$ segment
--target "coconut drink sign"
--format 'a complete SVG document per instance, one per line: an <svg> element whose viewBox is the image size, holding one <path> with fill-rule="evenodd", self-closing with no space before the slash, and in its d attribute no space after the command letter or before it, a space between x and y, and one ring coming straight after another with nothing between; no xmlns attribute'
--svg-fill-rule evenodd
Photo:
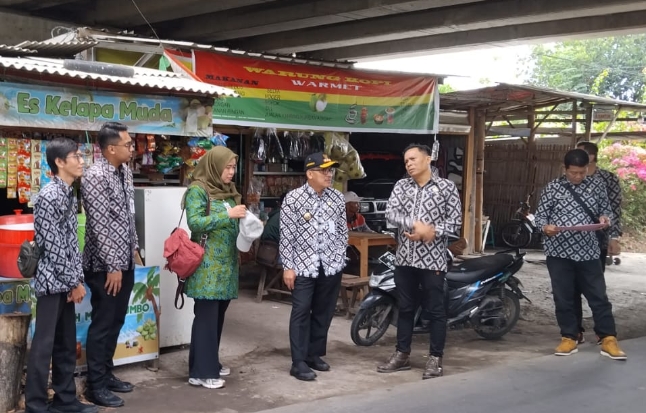
<svg viewBox="0 0 646 413"><path fill-rule="evenodd" d="M216 101L213 107L213 116L217 124L241 124L260 127L287 128L301 127L321 130L345 132L371 132L428 134L437 133L439 120L439 96L436 77L408 74L352 70L272 61L194 50L194 68L197 76L205 82L234 89L241 98Z"/></svg>
<svg viewBox="0 0 646 413"><path fill-rule="evenodd" d="M3 82L0 86L0 126L32 127L77 130L98 130L104 122L114 121L126 124L131 132L146 134L161 134L183 136L212 136L212 115L214 98L192 98L146 95L134 95L68 88L52 87Z"/></svg>

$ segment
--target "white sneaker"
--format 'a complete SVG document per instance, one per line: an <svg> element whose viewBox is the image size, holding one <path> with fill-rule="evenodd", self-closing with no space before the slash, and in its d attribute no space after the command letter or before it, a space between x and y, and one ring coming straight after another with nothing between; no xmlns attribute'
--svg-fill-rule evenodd
<svg viewBox="0 0 646 413"><path fill-rule="evenodd" d="M231 372L230 368L224 367L223 366L220 370L220 376L228 376L232 373Z"/></svg>
<svg viewBox="0 0 646 413"><path fill-rule="evenodd" d="M194 386L202 386L206 388L213 389L217 389L225 387L225 380L221 379L203 379L189 378L188 383Z"/></svg>

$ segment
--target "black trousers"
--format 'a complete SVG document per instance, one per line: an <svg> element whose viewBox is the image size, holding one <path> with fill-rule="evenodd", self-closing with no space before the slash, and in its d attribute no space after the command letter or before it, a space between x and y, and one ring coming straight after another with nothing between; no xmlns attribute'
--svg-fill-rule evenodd
<svg viewBox="0 0 646 413"><path fill-rule="evenodd" d="M39 413L47 411L48 393L47 395L50 364L50 359L52 366L52 386L55 392L54 403L58 405L68 405L76 400L76 388L74 380L74 373L76 365L76 329L75 306L73 302L67 302L67 293L41 296L37 300L35 330L28 359L25 391L26 413Z"/></svg>
<svg viewBox="0 0 646 413"><path fill-rule="evenodd" d="M397 329L397 350L404 353L410 353L412 341L415 314L420 303L425 306L430 319L430 355L442 358L445 345L447 324L444 290L445 273L437 271L427 270L403 266L397 266L394 277L399 297L399 311ZM420 285L422 294L420 297Z"/></svg>
<svg viewBox="0 0 646 413"><path fill-rule="evenodd" d="M342 278L342 272L331 276L326 276L320 267L318 277L313 278L297 276L292 293L292 308L289 327L291 354L293 363L303 362L313 357L326 355L327 338L329 329L335 310Z"/></svg>
<svg viewBox="0 0 646 413"><path fill-rule="evenodd" d="M585 332L583 325L583 315L582 292L582 287L578 281L575 287L575 296L574 300L575 308L579 330L581 332ZM603 273L605 274L606 265L606 261L608 254L608 248L604 249L601 249L600 261L601 263Z"/></svg>
<svg viewBox="0 0 646 413"><path fill-rule="evenodd" d="M87 359L87 385L90 390L100 389L106 387L106 380L112 375L113 361L119 335L125 321L131 293L134 285L134 270L122 270L122 288L116 296L108 295L105 287L107 272L85 272L85 281L91 292L91 323L88 330L86 349Z"/></svg>
<svg viewBox="0 0 646 413"><path fill-rule="evenodd" d="M580 332L575 307L575 293L577 284L581 287L581 291L587 300L592 312L595 325L594 330L599 338L616 335L615 321L612 312L612 306L607 297L605 280L599 260L583 261L575 261L568 259L552 257L547 257L547 267L550 275L554 300L556 309L556 317L563 337L576 338Z"/></svg>
<svg viewBox="0 0 646 413"><path fill-rule="evenodd" d="M195 299L194 308L194 318L192 326L190 349L189 350L189 377L199 379L215 379L220 378L220 369L223 367L219 361L219 351L226 310L230 304L230 300L211 300Z"/></svg>

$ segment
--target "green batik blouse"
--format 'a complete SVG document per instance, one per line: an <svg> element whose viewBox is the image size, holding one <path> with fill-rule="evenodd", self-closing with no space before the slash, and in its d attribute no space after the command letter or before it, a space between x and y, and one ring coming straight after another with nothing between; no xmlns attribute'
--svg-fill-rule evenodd
<svg viewBox="0 0 646 413"><path fill-rule="evenodd" d="M187 296L196 299L221 300L229 300L238 298L239 271L238 254L236 244L239 228L238 220L229 218L225 202L232 206L236 206L233 198L225 200L211 200L210 216L205 216L208 199L208 195L202 188L193 186L188 189L185 203L188 227L191 231L191 239L198 243L202 234L206 232L208 236L205 246L205 253L202 263L195 273L187 279L185 290Z"/></svg>

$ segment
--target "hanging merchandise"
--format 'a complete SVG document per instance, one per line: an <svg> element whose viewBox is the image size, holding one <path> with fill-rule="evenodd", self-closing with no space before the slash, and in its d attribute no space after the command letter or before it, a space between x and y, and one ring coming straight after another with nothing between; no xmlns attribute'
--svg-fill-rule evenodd
<svg viewBox="0 0 646 413"><path fill-rule="evenodd" d="M79 145L79 150L81 153L83 157L84 163L84 168L88 168L93 164L94 160L93 161L94 157L93 155L94 145L91 143L82 143L80 144Z"/></svg>
<svg viewBox="0 0 646 413"><path fill-rule="evenodd" d="M159 146L160 150L156 158L156 170L163 174L168 174L177 169L182 165L183 161L180 155L180 147L176 144L167 140L163 140Z"/></svg>
<svg viewBox="0 0 646 413"><path fill-rule="evenodd" d="M41 167L43 157L41 141L39 140L32 140L31 145L31 198L32 202L35 199L41 188L40 184L41 174L42 174ZM30 206L31 208L31 201Z"/></svg>
<svg viewBox="0 0 646 413"><path fill-rule="evenodd" d="M186 173L186 178L190 181L194 169L200 160L206 153L209 150L216 146L226 146L226 142L229 138L228 136L215 131L214 134L211 138L199 137L194 137L188 140L187 145L189 149L187 154L185 151L184 162L187 168Z"/></svg>
<svg viewBox="0 0 646 413"><path fill-rule="evenodd" d="M325 141L327 150L325 151L331 159L340 163L335 174L335 182L342 183L352 179L363 179L366 175L360 160L359 154L348 141L346 135L334 132L326 133Z"/></svg>
<svg viewBox="0 0 646 413"><path fill-rule="evenodd" d="M8 152L7 139L4 137L0 137L0 188L7 188L7 178L8 156Z"/></svg>
<svg viewBox="0 0 646 413"><path fill-rule="evenodd" d="M250 157L251 161L258 163L265 163L267 156L267 146L266 137L262 135L264 130L260 129L255 129L254 134L252 141L250 153Z"/></svg>
<svg viewBox="0 0 646 413"><path fill-rule="evenodd" d="M7 141L7 155L8 159L7 174L7 199L15 199L17 196L17 177L18 169L17 165L18 147L18 143L17 139L13 138L9 138Z"/></svg>
<svg viewBox="0 0 646 413"><path fill-rule="evenodd" d="M431 161L437 161L439 157L440 145L438 140L437 139L437 135L434 135L434 140L431 151Z"/></svg>
<svg viewBox="0 0 646 413"><path fill-rule="evenodd" d="M271 128L266 130L265 134L268 145L267 156L267 162L273 164L282 163L285 157L284 153L283 148L277 135L276 129Z"/></svg>
<svg viewBox="0 0 646 413"><path fill-rule="evenodd" d="M50 168L46 160L46 150L48 142L43 140L41 143L41 150L43 154L41 162L41 178L40 180L41 188L50 182L52 178L52 173ZM95 160L96 158L96 151L95 153Z"/></svg>

